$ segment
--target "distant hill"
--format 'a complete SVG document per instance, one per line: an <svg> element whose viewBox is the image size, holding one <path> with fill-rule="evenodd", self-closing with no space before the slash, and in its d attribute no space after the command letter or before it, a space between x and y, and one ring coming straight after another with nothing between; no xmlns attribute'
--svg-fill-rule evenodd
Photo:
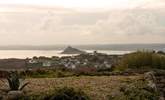
<svg viewBox="0 0 165 100"><path fill-rule="evenodd" d="M87 52L71 47L72 46L70 46L69 46L62 52L60 53L63 54L82 54Z"/></svg>

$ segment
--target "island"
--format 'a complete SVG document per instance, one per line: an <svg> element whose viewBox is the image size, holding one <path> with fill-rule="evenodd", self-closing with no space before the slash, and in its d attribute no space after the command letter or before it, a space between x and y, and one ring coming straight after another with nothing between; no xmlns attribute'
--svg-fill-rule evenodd
<svg viewBox="0 0 165 100"><path fill-rule="evenodd" d="M74 48L70 46L69 45L66 49L65 48L63 52L60 53L63 54L83 54L87 52L80 50L76 48Z"/></svg>

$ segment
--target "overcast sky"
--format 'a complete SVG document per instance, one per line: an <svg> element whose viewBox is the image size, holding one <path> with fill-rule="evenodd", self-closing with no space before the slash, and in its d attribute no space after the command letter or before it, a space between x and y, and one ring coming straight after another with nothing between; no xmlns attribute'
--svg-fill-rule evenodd
<svg viewBox="0 0 165 100"><path fill-rule="evenodd" d="M165 0L0 0L0 45L43 45L66 44L94 44L129 43L165 43Z"/></svg>

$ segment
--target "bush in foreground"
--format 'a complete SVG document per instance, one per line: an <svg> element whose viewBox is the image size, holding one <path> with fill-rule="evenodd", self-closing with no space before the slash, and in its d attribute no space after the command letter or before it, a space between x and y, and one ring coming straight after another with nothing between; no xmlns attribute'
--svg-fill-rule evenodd
<svg viewBox="0 0 165 100"><path fill-rule="evenodd" d="M55 95L54 93L50 100L89 100L89 98L84 92L80 90L76 90L73 88L63 87L65 88L63 88L56 90Z"/></svg>
<svg viewBox="0 0 165 100"><path fill-rule="evenodd" d="M90 100L90 99L82 90L78 90L73 88L66 87L62 87L64 88L56 89L55 90L51 92L46 95L34 95L21 98L18 100Z"/></svg>

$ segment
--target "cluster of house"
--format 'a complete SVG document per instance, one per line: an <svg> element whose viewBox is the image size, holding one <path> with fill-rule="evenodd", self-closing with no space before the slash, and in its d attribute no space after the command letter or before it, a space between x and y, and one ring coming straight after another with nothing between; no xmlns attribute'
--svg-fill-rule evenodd
<svg viewBox="0 0 165 100"><path fill-rule="evenodd" d="M27 66L30 68L41 67L64 67L74 69L80 67L87 67L104 68L110 68L117 63L118 60L121 59L122 56L116 55L111 55L103 54L95 52L93 53L89 53L81 54L76 56L72 56L58 57L54 56L49 58L47 57L34 57L30 59L26 60L29 62L27 62Z"/></svg>

